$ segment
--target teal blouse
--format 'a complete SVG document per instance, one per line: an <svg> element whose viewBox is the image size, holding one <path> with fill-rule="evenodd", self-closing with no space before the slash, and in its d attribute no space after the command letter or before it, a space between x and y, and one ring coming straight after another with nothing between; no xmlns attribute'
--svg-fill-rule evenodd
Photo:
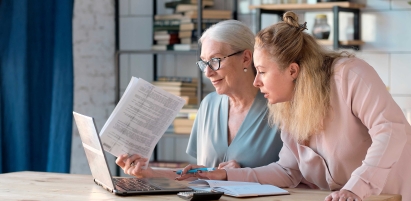
<svg viewBox="0 0 411 201"><path fill-rule="evenodd" d="M228 147L228 114L229 98L225 95L220 95L213 91L205 97L201 104L195 120L188 144L186 153L197 159L197 164L209 167L217 167L219 163L231 160L235 160L239 163L241 167L257 167L267 165L278 160L278 154L282 146L282 142L280 136L280 131L276 126L271 128L268 123L268 113L267 102L262 93L258 93L237 134Z"/></svg>

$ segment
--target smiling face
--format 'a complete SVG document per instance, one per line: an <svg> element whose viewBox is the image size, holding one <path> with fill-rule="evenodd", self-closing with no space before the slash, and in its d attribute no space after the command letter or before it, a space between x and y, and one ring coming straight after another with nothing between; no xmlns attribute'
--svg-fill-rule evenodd
<svg viewBox="0 0 411 201"><path fill-rule="evenodd" d="M259 87L261 92L268 101L268 102L272 104L284 102L292 100L295 83L293 81L298 77L299 66L295 63L290 64L286 69L280 71L279 65L266 50L257 47L254 51L253 59L254 57L254 63L257 70L257 74L254 81L254 86Z"/></svg>
<svg viewBox="0 0 411 201"><path fill-rule="evenodd" d="M238 86L241 86L240 81L241 83L242 72L244 75L243 68L243 52L235 55L225 58L220 61L220 69L216 71L207 66L204 73L206 77L210 79L218 94L226 94L240 90ZM231 48L228 44L219 42L209 39L205 39L202 44L201 54L200 58L204 61L208 61L212 58L222 58L236 52Z"/></svg>

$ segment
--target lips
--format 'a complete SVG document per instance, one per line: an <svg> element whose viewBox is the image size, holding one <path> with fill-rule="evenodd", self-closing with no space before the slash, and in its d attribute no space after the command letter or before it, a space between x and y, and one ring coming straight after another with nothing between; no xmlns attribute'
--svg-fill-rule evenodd
<svg viewBox="0 0 411 201"><path fill-rule="evenodd" d="M267 98L268 97L268 93L263 92L261 91L262 94L264 94L264 97Z"/></svg>
<svg viewBox="0 0 411 201"><path fill-rule="evenodd" d="M211 81L213 85L217 84L223 79L218 79L220 80L215 80Z"/></svg>

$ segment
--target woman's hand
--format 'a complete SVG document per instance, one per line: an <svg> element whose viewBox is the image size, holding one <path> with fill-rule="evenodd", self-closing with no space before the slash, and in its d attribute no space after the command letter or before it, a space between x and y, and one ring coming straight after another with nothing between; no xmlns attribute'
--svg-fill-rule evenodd
<svg viewBox="0 0 411 201"><path fill-rule="evenodd" d="M144 158L137 154L132 155L128 157L128 154L123 154L125 155L122 155L116 159L116 164L122 168L125 174L131 175L136 177L139 178L153 177L155 175L154 170L149 167L147 169L143 169L145 166L148 160L147 158Z"/></svg>
<svg viewBox="0 0 411 201"><path fill-rule="evenodd" d="M357 196L357 195L350 191L343 189L339 190L341 191L336 191L331 193L331 194L326 197L324 201L361 201L361 198Z"/></svg>
<svg viewBox="0 0 411 201"><path fill-rule="evenodd" d="M199 168L203 168L206 166L201 166L190 164L183 169L181 175L175 178L175 179L180 181L183 180L190 178L197 177L195 178L214 180L225 180L227 179L227 175L225 170L223 169L217 169L213 171L207 172L198 171L197 173L187 173L188 170Z"/></svg>
<svg viewBox="0 0 411 201"><path fill-rule="evenodd" d="M228 169L241 168L241 167L235 160L231 160L229 161L220 163L218 167L218 169Z"/></svg>

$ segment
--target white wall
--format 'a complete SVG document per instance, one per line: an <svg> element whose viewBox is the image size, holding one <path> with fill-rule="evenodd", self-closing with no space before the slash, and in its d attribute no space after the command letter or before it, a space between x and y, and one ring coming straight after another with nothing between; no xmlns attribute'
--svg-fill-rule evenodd
<svg viewBox="0 0 411 201"><path fill-rule="evenodd" d="M75 82L75 108L79 111L96 117L98 127L101 128L114 106L114 63L113 59L114 49L114 25L113 4L112 0L77 0L75 5L74 32ZM376 70L401 108L411 108L411 45L411 27L408 22L411 18L411 7L406 0L355 0L354 2L366 4L366 8L362 10L361 15L362 19L361 26L362 39L366 42L356 54L371 64ZM120 50L145 50L151 48L152 28L152 1L144 0L120 0ZM121 88L124 90L131 76L139 77L151 81L153 76L151 55L122 54L120 58L121 66ZM179 76L196 76L198 71L195 65L196 55L160 55L158 59L158 75ZM160 151L159 159L186 160L192 161L194 160L184 153L188 138L165 138L159 143L164 147ZM254 12L247 9L249 4L257 4L260 0L238 0L239 9L239 19L249 25L252 30L256 30ZM82 155L83 151L78 143L78 135L73 128L73 143L72 172L84 172L84 166L85 160ZM347 38L345 30L350 24L350 14L341 14L340 37ZM319 12L298 12L301 19L307 21L309 30L313 23L314 16ZM232 0L214 0L216 9L232 9ZM264 27L279 20L277 16L264 15L262 25ZM164 9L163 4L168 0L158 0L156 13L163 14L171 13L171 10ZM324 12L329 16L329 20L332 27L332 12ZM208 90L213 89L206 78L204 79Z"/></svg>
<svg viewBox="0 0 411 201"><path fill-rule="evenodd" d="M114 53L114 0L76 0L74 6L73 29L73 45L74 67L74 111L94 117L98 128L100 130L114 108L115 94ZM70 172L78 174L90 174L90 170L88 166L78 132L77 128L73 123L73 131L72 146L71 165ZM109 157L111 168L114 171L114 157Z"/></svg>

